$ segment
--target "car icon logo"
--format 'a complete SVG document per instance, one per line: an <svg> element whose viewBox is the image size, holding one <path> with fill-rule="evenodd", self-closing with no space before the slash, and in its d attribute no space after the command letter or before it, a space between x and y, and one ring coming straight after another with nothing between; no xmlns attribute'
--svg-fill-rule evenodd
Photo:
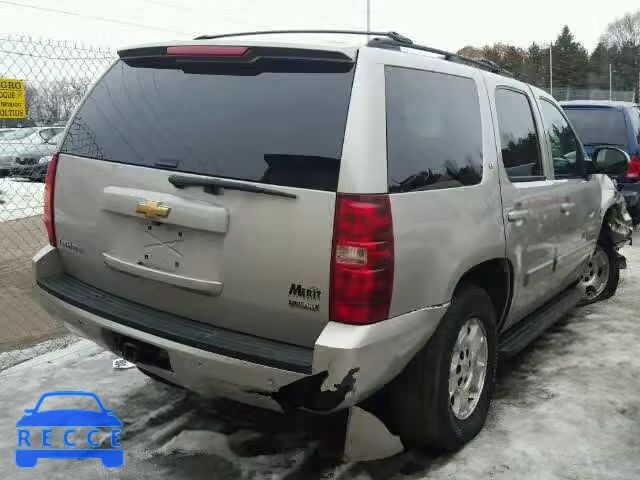
<svg viewBox="0 0 640 480"><path fill-rule="evenodd" d="M122 423L114 414L114 410L106 409L95 393L79 391L58 391L43 394L33 409L25 409L25 415L15 424L18 428L18 444L15 461L17 466L24 468L35 467L40 458L60 459L73 459L100 458L104 467L111 468L121 467L124 461L124 453L119 442ZM45 410L41 408L43 403L48 397L92 397L100 410L70 409L61 409ZM96 427L110 428L111 448L105 448L94 438L102 431ZM53 439L53 427L66 427L60 438ZM85 436L79 435L76 429L71 427L83 428L92 427ZM54 441L58 444L61 439L65 448L54 448ZM88 448L81 448L85 440ZM41 443L42 448L38 448Z"/></svg>

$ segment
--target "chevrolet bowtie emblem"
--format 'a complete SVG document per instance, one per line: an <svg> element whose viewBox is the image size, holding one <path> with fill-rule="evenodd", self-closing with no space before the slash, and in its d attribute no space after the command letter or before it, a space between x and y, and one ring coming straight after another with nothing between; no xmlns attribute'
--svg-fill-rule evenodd
<svg viewBox="0 0 640 480"><path fill-rule="evenodd" d="M136 209L136 213L140 213L151 219L158 218L167 218L172 208L163 205L159 202L153 201L138 202Z"/></svg>

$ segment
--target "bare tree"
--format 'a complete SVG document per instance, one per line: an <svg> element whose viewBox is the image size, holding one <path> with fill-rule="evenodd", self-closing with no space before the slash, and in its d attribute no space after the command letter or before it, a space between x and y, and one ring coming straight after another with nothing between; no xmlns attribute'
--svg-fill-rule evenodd
<svg viewBox="0 0 640 480"><path fill-rule="evenodd" d="M90 84L90 80L85 78L72 78L65 80L55 80L34 84L27 83L26 89L29 115L29 120L36 123L47 124L68 120L75 107L80 101Z"/></svg>
<svg viewBox="0 0 640 480"><path fill-rule="evenodd" d="M622 48L626 46L640 46L640 10L635 13L629 13L609 24L602 36L601 41L610 47L614 46L618 48Z"/></svg>
<svg viewBox="0 0 640 480"><path fill-rule="evenodd" d="M634 13L629 13L609 24L601 39L608 47L617 50L621 65L621 70L628 72L629 80L633 86L637 101L640 101L640 10Z"/></svg>

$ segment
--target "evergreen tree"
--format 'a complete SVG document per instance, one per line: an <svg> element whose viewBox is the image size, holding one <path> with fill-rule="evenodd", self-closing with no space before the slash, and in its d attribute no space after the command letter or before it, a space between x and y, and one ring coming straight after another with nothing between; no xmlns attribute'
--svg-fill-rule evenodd
<svg viewBox="0 0 640 480"><path fill-rule="evenodd" d="M591 54L575 39L568 26L565 25L552 46L554 94L558 87L586 88L604 90L609 90L609 63L613 67L613 90L636 90L636 100L640 99L639 83L640 65L640 11L634 14L629 14L611 23L603 35L601 40ZM525 50L519 47L502 43L487 45L480 49L472 46L466 46L458 52L473 59L485 58L492 61L509 71L517 78L549 91L550 87L549 49L534 42Z"/></svg>
<svg viewBox="0 0 640 480"><path fill-rule="evenodd" d="M523 75L526 62L526 52L521 48L501 43L497 43L491 46L485 46L482 50L482 58L493 61L494 62L510 72L517 78L521 78Z"/></svg>
<svg viewBox="0 0 640 480"><path fill-rule="evenodd" d="M570 31L569 27L565 25L553 45L553 78L554 86L569 87L587 87L589 65L589 57L587 51L580 43L575 41L573 35Z"/></svg>
<svg viewBox="0 0 640 480"><path fill-rule="evenodd" d="M612 63L612 53L605 43L600 42L593 51L589 59L588 87L590 88L607 90L609 87L609 64Z"/></svg>
<svg viewBox="0 0 640 480"><path fill-rule="evenodd" d="M549 74L549 48L544 48L534 42L529 47L526 54L522 78L526 82L544 89L549 90L550 83Z"/></svg>

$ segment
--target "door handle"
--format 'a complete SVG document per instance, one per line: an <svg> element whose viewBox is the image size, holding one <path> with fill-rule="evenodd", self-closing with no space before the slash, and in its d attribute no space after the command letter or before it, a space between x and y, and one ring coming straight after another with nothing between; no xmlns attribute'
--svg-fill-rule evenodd
<svg viewBox="0 0 640 480"><path fill-rule="evenodd" d="M527 218L529 214L529 210L512 210L507 213L507 217L508 221L512 222L516 222L523 221Z"/></svg>
<svg viewBox="0 0 640 480"><path fill-rule="evenodd" d="M567 215L569 215L571 211L575 206L575 203L573 202L564 202L560 204L560 207L561 211Z"/></svg>

